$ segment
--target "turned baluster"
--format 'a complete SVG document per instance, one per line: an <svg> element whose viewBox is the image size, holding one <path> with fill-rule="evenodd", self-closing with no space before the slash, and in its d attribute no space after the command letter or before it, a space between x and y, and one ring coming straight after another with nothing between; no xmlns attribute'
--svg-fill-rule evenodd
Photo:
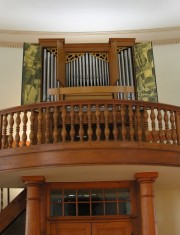
<svg viewBox="0 0 180 235"><path fill-rule="evenodd" d="M74 122L75 124L79 124L79 112L74 112Z"/></svg>
<svg viewBox="0 0 180 235"><path fill-rule="evenodd" d="M96 123L96 114L93 110L91 113L92 115L91 114L92 123Z"/></svg>
<svg viewBox="0 0 180 235"><path fill-rule="evenodd" d="M165 135L167 143L168 144L170 144L171 136L171 134L169 130L169 125L168 121L169 123L168 112L167 110L164 110L164 115L165 129Z"/></svg>
<svg viewBox="0 0 180 235"><path fill-rule="evenodd" d="M30 132L29 137L30 141L30 145L34 145L34 141L35 143L34 139L35 141L35 131L34 133L35 129L34 131L35 127L34 126L35 116L33 108L31 111L30 122Z"/></svg>
<svg viewBox="0 0 180 235"><path fill-rule="evenodd" d="M91 115L92 115L91 111L91 107L92 106L88 105L87 115L88 121L88 128L87 132L88 136L88 141L92 141L92 133L93 135L92 126L92 122Z"/></svg>
<svg viewBox="0 0 180 235"><path fill-rule="evenodd" d="M38 144L42 144L43 135L42 134L42 121L43 119L42 110L43 109L39 108L38 113L38 129L37 136Z"/></svg>
<svg viewBox="0 0 180 235"><path fill-rule="evenodd" d="M56 105L54 108L53 117L53 121L54 125L53 130L53 143L58 143L58 108Z"/></svg>
<svg viewBox="0 0 180 235"><path fill-rule="evenodd" d="M45 141L47 144L50 143L50 112L49 107L46 108L45 119Z"/></svg>
<svg viewBox="0 0 180 235"><path fill-rule="evenodd" d="M62 115L61 113L62 121L62 129L61 133L62 137L62 142L65 142L66 140L67 133L66 128L66 115L67 117L66 113L67 115L66 110L66 108L63 104L62 111Z"/></svg>
<svg viewBox="0 0 180 235"><path fill-rule="evenodd" d="M12 148L14 138L13 137L13 133L14 119L14 113L12 113L10 114L9 127L9 131L8 144L9 148Z"/></svg>
<svg viewBox="0 0 180 235"><path fill-rule="evenodd" d="M27 124L28 120L27 115L27 111L24 111L23 120L22 119L23 124L23 128L22 141L22 146L26 146L27 136Z"/></svg>
<svg viewBox="0 0 180 235"><path fill-rule="evenodd" d="M80 105L79 108L79 135L80 141L83 141L84 132L83 125L83 116L82 105Z"/></svg>
<svg viewBox="0 0 180 235"><path fill-rule="evenodd" d="M3 130L2 145L2 149L8 148L7 147L7 143L8 145L7 140L7 124L8 126L7 114L4 115L3 124Z"/></svg>
<svg viewBox="0 0 180 235"><path fill-rule="evenodd" d="M99 141L101 140L101 135L100 120L100 114L99 105L96 105L96 113L95 111L96 119L96 140Z"/></svg>
<svg viewBox="0 0 180 235"><path fill-rule="evenodd" d="M160 143L164 143L164 133L162 129L162 115L161 110L162 109L158 108L158 113L157 117L159 130L159 136L158 134L160 142Z"/></svg>
<svg viewBox="0 0 180 235"><path fill-rule="evenodd" d="M109 136L110 132L109 127L109 114L108 107L106 104L105 107L103 108L105 108L104 112L105 124L105 131L104 129L105 139L107 141L109 141Z"/></svg>
<svg viewBox="0 0 180 235"><path fill-rule="evenodd" d="M75 106L71 105L70 118L71 127L70 132L70 137L72 142L74 142L75 135L74 120L75 112L74 111L74 107Z"/></svg>
<svg viewBox="0 0 180 235"><path fill-rule="evenodd" d="M141 122L142 124L141 119L140 107L138 106L136 107L136 111L137 125L137 131L138 141L140 141L141 143L142 139L142 129Z"/></svg>
<svg viewBox="0 0 180 235"><path fill-rule="evenodd" d="M134 141L134 135L135 133L133 123L133 115L134 117L133 113L133 109L132 105L129 105L128 111L129 113L129 119L130 133L130 140L133 141Z"/></svg>
<svg viewBox="0 0 180 235"><path fill-rule="evenodd" d="M148 120L149 116L147 111L147 107L144 107L143 120L144 118L144 132L145 142L149 142L149 133L148 124Z"/></svg>
<svg viewBox="0 0 180 235"><path fill-rule="evenodd" d="M180 145L180 111L176 111L175 114L176 129L177 137L177 144Z"/></svg>
<svg viewBox="0 0 180 235"><path fill-rule="evenodd" d="M112 111L113 119L113 131L114 141L117 141L118 137L118 133L117 122L117 114L116 105L113 105L113 113Z"/></svg>
<svg viewBox="0 0 180 235"><path fill-rule="evenodd" d="M70 119L70 113L68 112L66 112L66 123L69 124L70 124L71 120Z"/></svg>
<svg viewBox="0 0 180 235"><path fill-rule="evenodd" d="M177 142L177 136L176 131L175 120L174 113L171 109L170 114L170 119L172 132L172 136L173 144L176 144Z"/></svg>
<svg viewBox="0 0 180 235"><path fill-rule="evenodd" d="M155 121L155 116L154 107L151 107L151 112L150 116L151 120L152 132L152 136L153 142L156 142L157 138L156 128Z"/></svg>
<svg viewBox="0 0 180 235"><path fill-rule="evenodd" d="M20 137L20 133L19 135L20 129L20 122L21 124L20 112L17 112L16 121L16 129L15 142L15 146L18 147L19 147Z"/></svg>
<svg viewBox="0 0 180 235"><path fill-rule="evenodd" d="M125 124L125 113L126 115L125 111L125 107L123 104L121 107L121 115L122 129L122 140L125 141L126 140L126 136L127 132Z"/></svg>
<svg viewBox="0 0 180 235"><path fill-rule="evenodd" d="M2 125L3 117L4 116L0 115L0 150L2 147Z"/></svg>
<svg viewBox="0 0 180 235"><path fill-rule="evenodd" d="M111 123L113 123L113 114L111 110L109 110L108 122Z"/></svg>

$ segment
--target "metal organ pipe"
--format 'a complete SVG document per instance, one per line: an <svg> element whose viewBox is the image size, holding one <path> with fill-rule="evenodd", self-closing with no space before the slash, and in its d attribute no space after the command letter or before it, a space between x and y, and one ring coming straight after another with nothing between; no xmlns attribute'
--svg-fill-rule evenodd
<svg viewBox="0 0 180 235"><path fill-rule="evenodd" d="M65 83L67 87L86 86L108 86L110 82L109 81L109 63L103 60L97 56L93 55L90 53L86 53L71 61L66 63L66 81ZM54 101L56 98L53 96L49 96L47 91L50 88L60 87L59 82L57 79L56 71L57 63L57 59L53 52L49 51L46 47L43 52L43 72L42 91L43 89L42 100L45 101ZM114 85L125 86L134 86L133 72L132 57L132 52L131 48L127 48L122 50L118 54L119 76L118 82ZM128 99L135 99L135 95L130 93L128 95ZM121 99L125 98L123 93L119 93L118 97Z"/></svg>
<svg viewBox="0 0 180 235"><path fill-rule="evenodd" d="M77 86L105 86L109 85L109 71L108 62L102 60L94 56L89 53L85 53L84 55L76 59L71 61L66 64L66 83L67 85L72 87Z"/></svg>
<svg viewBox="0 0 180 235"><path fill-rule="evenodd" d="M54 101L57 99L53 96L48 95L48 89L51 88L59 87L59 83L57 80L56 67L57 61L56 56L52 53L54 52L48 51L48 49L44 49L43 54L43 70L42 87L43 92L42 97L42 101Z"/></svg>
<svg viewBox="0 0 180 235"><path fill-rule="evenodd" d="M117 83L117 84L121 86L134 86L133 72L132 59L132 55L131 48L128 48L121 50L118 54L119 73L119 79ZM128 99L135 99L135 98L134 94L130 93L128 93ZM120 98L124 98L123 95L124 94L119 94Z"/></svg>

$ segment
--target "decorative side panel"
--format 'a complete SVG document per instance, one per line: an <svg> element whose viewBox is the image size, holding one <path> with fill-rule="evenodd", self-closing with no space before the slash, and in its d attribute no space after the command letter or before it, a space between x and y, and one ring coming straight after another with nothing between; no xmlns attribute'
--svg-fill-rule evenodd
<svg viewBox="0 0 180 235"><path fill-rule="evenodd" d="M158 99L156 81L155 68L153 54L152 42L146 42L148 43L138 44L134 46L134 50L135 74L136 81L137 91L138 100L141 100L151 102L158 102Z"/></svg>
<svg viewBox="0 0 180 235"><path fill-rule="evenodd" d="M24 43L23 62L22 82L21 105L25 105L33 103L40 102L40 90L41 86L42 70L42 63L41 65L42 53L41 48L39 45L35 45L27 43Z"/></svg>

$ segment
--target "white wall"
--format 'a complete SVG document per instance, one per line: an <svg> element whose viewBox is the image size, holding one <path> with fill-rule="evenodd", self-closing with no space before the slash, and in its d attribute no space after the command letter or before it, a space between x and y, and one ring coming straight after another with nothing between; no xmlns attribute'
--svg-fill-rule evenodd
<svg viewBox="0 0 180 235"><path fill-rule="evenodd" d="M174 189L166 188L168 189L162 188L164 189L156 189L155 192L155 198L156 212L158 235L179 235L180 233L180 221L179 223L180 215L180 189Z"/></svg>
<svg viewBox="0 0 180 235"><path fill-rule="evenodd" d="M169 104L180 106L180 44L177 44L173 45L168 45L154 46L153 49L154 54L155 66L157 81L158 94L159 102Z"/></svg>
<svg viewBox="0 0 180 235"><path fill-rule="evenodd" d="M0 47L0 109L8 108L9 107L16 106L21 104L21 85L22 71L22 67L23 49L21 48L6 48Z"/></svg>

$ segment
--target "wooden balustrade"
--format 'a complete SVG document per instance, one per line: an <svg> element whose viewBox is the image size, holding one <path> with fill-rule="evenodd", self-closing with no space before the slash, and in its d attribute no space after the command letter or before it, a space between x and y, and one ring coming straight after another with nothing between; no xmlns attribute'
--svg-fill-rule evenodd
<svg viewBox="0 0 180 235"><path fill-rule="evenodd" d="M90 142L97 141L121 141L142 142L163 144L180 145L180 108L175 106L136 101L120 100L102 100L92 101L64 101L58 102L40 103L27 106L21 106L0 111L0 149L14 148L17 147L41 144L47 144L67 142L79 142L86 141Z"/></svg>

